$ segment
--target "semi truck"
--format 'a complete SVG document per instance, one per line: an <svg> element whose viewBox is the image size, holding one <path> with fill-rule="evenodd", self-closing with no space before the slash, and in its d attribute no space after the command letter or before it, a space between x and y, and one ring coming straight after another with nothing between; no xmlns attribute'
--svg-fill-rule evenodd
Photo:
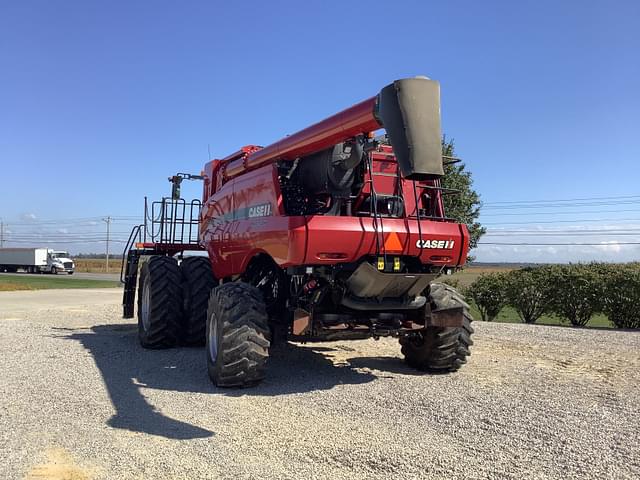
<svg viewBox="0 0 640 480"><path fill-rule="evenodd" d="M265 379L271 347L281 341L310 342L396 337L407 364L421 371L454 372L467 362L473 340L469 306L458 292L438 279L441 274L466 263L470 236L466 225L448 217L442 197L458 193L442 185L445 164L458 160L443 156L441 146L439 83L424 76L393 81L372 97L267 146L248 145L227 156L207 162L200 175L178 174L170 178L173 195L145 205L144 223L134 227L125 248L121 278L124 284L123 317L133 318L137 296L138 336L143 348L165 348L181 345L205 345L207 371L214 384L221 387L249 387ZM180 183L187 178L203 180L202 199L187 200L180 198ZM207 256L188 256L197 250Z"/></svg>
<svg viewBox="0 0 640 480"><path fill-rule="evenodd" d="M58 251L46 248L0 248L0 272L16 272L19 270L29 273L48 273L55 274L62 273L73 274L75 269L75 265L68 252L62 251Z"/></svg>

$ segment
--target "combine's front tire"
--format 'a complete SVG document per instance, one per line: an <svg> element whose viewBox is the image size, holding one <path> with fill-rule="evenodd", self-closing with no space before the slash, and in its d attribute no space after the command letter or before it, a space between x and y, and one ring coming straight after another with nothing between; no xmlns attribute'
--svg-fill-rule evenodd
<svg viewBox="0 0 640 480"><path fill-rule="evenodd" d="M181 276L180 268L174 258L163 256L153 256L141 267L138 298L138 329L140 342L143 347L154 349L173 347L178 343L180 328L182 301Z"/></svg>
<svg viewBox="0 0 640 480"><path fill-rule="evenodd" d="M270 344L270 335L268 317L262 295L257 288L242 282L225 283L213 289L209 301L207 320L206 348L208 372L213 383L220 387L248 387L256 384L264 379Z"/></svg>
<svg viewBox="0 0 640 480"><path fill-rule="evenodd" d="M466 358L470 355L470 347L473 343L471 336L474 330L471 326L472 318L467 304L456 290L446 284L434 283L431 287L430 294L432 306L439 309L463 306L463 325L459 327L439 327L431 326L426 328L424 332L412 337L401 339L402 352L408 365L419 370L430 371L450 372L458 370L466 362Z"/></svg>
<svg viewBox="0 0 640 480"><path fill-rule="evenodd" d="M207 257L188 257L183 260L181 265L183 296L183 317L182 342L188 346L201 346L205 345L208 300L212 290L217 284L212 272L210 261Z"/></svg>

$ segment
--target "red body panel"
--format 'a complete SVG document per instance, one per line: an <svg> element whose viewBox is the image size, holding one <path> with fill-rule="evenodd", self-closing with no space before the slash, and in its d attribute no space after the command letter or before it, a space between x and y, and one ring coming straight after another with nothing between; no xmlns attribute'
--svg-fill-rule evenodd
<svg viewBox="0 0 640 480"><path fill-rule="evenodd" d="M284 216L282 207L276 165L269 164L235 178L223 185L203 206L200 230L202 243L208 251L216 278L223 278L242 273L251 259L257 254L266 253L281 267L354 262L364 256L376 253L378 244L380 254L418 256L422 263L440 266L455 266L464 263L468 250L468 232L466 226L443 221L421 220L419 230L416 218L387 218L375 220L369 216ZM398 181L396 176L373 176L377 192L393 193ZM394 158L386 153L382 158L387 159L376 163L378 173L394 173L396 168ZM401 181L407 202L406 209L409 214L416 211L410 181ZM271 209L268 215L251 216L251 209L257 206ZM421 239L429 242L429 248L418 248L417 243ZM394 241L387 243L394 233L401 247Z"/></svg>
<svg viewBox="0 0 640 480"><path fill-rule="evenodd" d="M448 247L453 242L453 248L417 248L419 237L417 220L388 218L383 221L381 227L378 219L378 230L374 226L374 219L370 217L344 217L310 216L307 220L308 235L305 256L301 264L332 264L344 262L354 262L366 255L370 255L376 253L376 231L380 242L380 252L392 255L403 255L420 257L422 263L440 265L457 265L461 255L465 256L468 249L468 232L461 230L457 224L431 221L421 221L422 240L441 241ZM401 248L384 248L385 243L391 245L390 237L393 233L397 234ZM322 253L344 254L341 260L323 259Z"/></svg>

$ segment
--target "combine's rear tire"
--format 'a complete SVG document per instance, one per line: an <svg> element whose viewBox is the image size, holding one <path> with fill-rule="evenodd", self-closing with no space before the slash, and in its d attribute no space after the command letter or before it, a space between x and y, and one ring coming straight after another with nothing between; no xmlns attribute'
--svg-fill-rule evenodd
<svg viewBox="0 0 640 480"><path fill-rule="evenodd" d="M138 325L139 339L142 346L146 348L157 349L175 346L178 342L180 328L182 301L181 276L180 268L174 258L163 256L152 256L141 268L138 299Z"/></svg>
<svg viewBox="0 0 640 480"><path fill-rule="evenodd" d="M210 261L207 257L188 257L183 260L181 265L183 296L183 310L182 341L185 346L204 346L206 335L207 306L211 291L217 284L212 272Z"/></svg>
<svg viewBox="0 0 640 480"><path fill-rule="evenodd" d="M430 292L432 304L435 308L443 308L463 306L463 326L454 328L436 327L427 327L425 331L417 336L401 339L402 352L408 365L419 370L426 371L453 372L457 370L466 363L466 359L470 354L469 348L473 343L471 336L474 330L471 326L473 319L470 314L468 306L459 293L450 286L439 283L433 283Z"/></svg>
<svg viewBox="0 0 640 480"><path fill-rule="evenodd" d="M213 289L209 301L207 320L206 346L208 373L214 384L220 387L247 387L259 383L265 376L270 344L270 335L268 317L262 295L257 288L243 282L225 283Z"/></svg>

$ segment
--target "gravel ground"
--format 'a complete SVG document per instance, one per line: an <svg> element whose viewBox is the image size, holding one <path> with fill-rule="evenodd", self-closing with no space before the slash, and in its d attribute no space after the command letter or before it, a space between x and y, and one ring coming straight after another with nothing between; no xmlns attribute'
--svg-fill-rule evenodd
<svg viewBox="0 0 640 480"><path fill-rule="evenodd" d="M120 318L118 291L86 292L83 305L21 309L15 306L21 292L0 293L0 478L60 479L241 478L306 479L471 478L640 478L640 357L640 333L504 324L476 324L475 344L469 365L454 375L420 375L403 365L395 340L340 342L305 346L291 345L273 355L268 381L254 389L237 391L215 389L206 378L202 349L144 351L137 345L135 324Z"/></svg>

